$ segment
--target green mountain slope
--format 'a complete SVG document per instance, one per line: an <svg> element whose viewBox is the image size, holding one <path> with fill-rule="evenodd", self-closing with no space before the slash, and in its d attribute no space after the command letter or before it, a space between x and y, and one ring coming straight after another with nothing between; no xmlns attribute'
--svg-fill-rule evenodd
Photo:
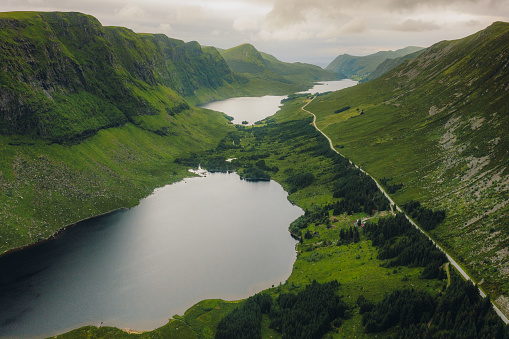
<svg viewBox="0 0 509 339"><path fill-rule="evenodd" d="M509 173L509 95L509 23L497 22L484 30L463 39L437 43L415 58L375 80L316 99L307 109L318 114L318 124L332 139L342 152L377 178L392 178L391 184L403 183L403 188L393 195L399 205L413 198L434 209L441 208L446 210L446 220L430 234L462 263L486 292L490 294L509 315L507 302L509 295ZM352 107L339 114L333 114L336 109L348 106Z"/></svg>
<svg viewBox="0 0 509 339"><path fill-rule="evenodd" d="M339 79L344 77L329 71L327 71L318 66L304 63L289 63L283 62L271 55L260 52L251 44L244 44L227 50L221 51L222 56L233 71L247 77L253 83L260 83L273 89L285 93L292 92L309 88L313 82Z"/></svg>
<svg viewBox="0 0 509 339"><path fill-rule="evenodd" d="M372 72L383 62L387 59L392 59L401 57L423 49L422 47L409 46L395 51L382 51L366 56L354 56L347 54L340 55L333 60L325 69L342 74L347 77L351 78L355 77L364 78Z"/></svg>
<svg viewBox="0 0 509 339"><path fill-rule="evenodd" d="M122 125L129 121L138 124L157 121L158 129L169 127L163 116L176 114L188 106L181 96L190 96L201 88L216 88L236 82L235 76L217 52L201 48L196 42L186 43L159 35L140 35L121 27L103 27L95 18L77 13L2 13L0 17L1 36L3 48L0 52L0 60L4 68L0 75L0 95L2 102L0 113L0 134L29 134L59 142L92 134L102 128Z"/></svg>
<svg viewBox="0 0 509 339"><path fill-rule="evenodd" d="M415 58L423 52L423 50L420 50L413 53L408 54L398 58L392 59L387 59L377 66L378 67L360 82L370 81L379 77L400 65L406 61Z"/></svg>
<svg viewBox="0 0 509 339"><path fill-rule="evenodd" d="M0 152L0 253L50 236L61 228L79 220L120 208L133 206L155 188L183 177L186 169L172 163L176 158L213 147L232 127L221 114L191 107L184 98L197 100L196 94L215 96L239 86L247 80L234 74L215 49L203 48L196 42L185 43L162 35L138 34L122 27L104 27L93 17L77 13L51 13L15 12L0 14Z"/></svg>

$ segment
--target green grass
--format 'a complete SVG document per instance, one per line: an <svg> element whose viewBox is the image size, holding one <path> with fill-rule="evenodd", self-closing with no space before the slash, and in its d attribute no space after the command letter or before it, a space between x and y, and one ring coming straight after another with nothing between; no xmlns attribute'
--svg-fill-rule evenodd
<svg viewBox="0 0 509 339"><path fill-rule="evenodd" d="M338 150L376 178L392 178L392 184L403 183L403 188L392 196L399 205L411 199L421 201L428 207L446 209L446 220L430 234L456 259L463 265L477 282L483 281L482 286L494 299L501 295L509 295L509 273L506 269L509 259L503 250L509 245L507 217L509 212L509 180L508 159L509 139L507 135L509 101L504 87L508 80L507 72L501 71L502 54L507 56L506 42L509 34L509 24L498 22L479 33L463 39L435 44L411 61L375 80L325 96L318 97L306 108L317 115L317 124L332 140L335 146L344 146ZM335 115L333 111L349 105L350 110ZM360 109L365 113L359 116Z"/></svg>

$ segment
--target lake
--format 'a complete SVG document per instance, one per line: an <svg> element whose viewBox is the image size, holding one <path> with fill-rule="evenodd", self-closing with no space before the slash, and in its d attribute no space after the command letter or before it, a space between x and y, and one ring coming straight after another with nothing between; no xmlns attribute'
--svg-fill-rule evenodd
<svg viewBox="0 0 509 339"><path fill-rule="evenodd" d="M219 298L229 300L242 299L286 280L289 276L296 258L295 243L288 231L289 224L304 212L288 202L286 193L277 182L249 182L240 180L238 175L214 173L203 177L190 178L155 190L153 194L142 200L138 206L82 222L52 240L0 258L0 337L42 337L58 334L85 325L105 325L138 330L150 330L163 325L175 314L182 315L189 307L203 299ZM251 124L274 114L279 108L283 95L247 98L235 98L213 102L202 106L223 112L235 118L234 124L247 120ZM351 79L319 83L307 93L320 93L349 87L357 83Z"/></svg>
<svg viewBox="0 0 509 339"><path fill-rule="evenodd" d="M296 257L295 244L288 231L289 224L304 212L288 202L286 193L277 182L250 182L241 180L237 174L214 173L192 178L158 189L134 208L116 212L80 223L55 239L0 258L0 337L39 337L57 334L85 325L106 325L137 330L150 330L165 324L174 314L180 314L200 300L214 298L238 300L285 281L289 276Z"/></svg>
<svg viewBox="0 0 509 339"><path fill-rule="evenodd" d="M262 97L241 97L215 101L202 105L200 107L222 112L234 118L233 124L241 124L245 120L249 126L258 121L270 116L277 112L281 104L281 100L287 96L264 96ZM337 81L328 81L317 83L313 88L300 93L307 93L314 94L340 90L357 84L357 82L349 79L344 79Z"/></svg>
<svg viewBox="0 0 509 339"><path fill-rule="evenodd" d="M234 118L232 121L235 124L242 124L243 121L247 121L247 125L251 125L260 120L262 120L278 111L281 104L281 100L287 96L264 96L262 97L241 97L215 101L199 106L201 107L222 112Z"/></svg>
<svg viewBox="0 0 509 339"><path fill-rule="evenodd" d="M355 85L359 82L349 79L342 79L344 80L334 81L325 81L318 83L312 88L306 91L300 92L298 93L311 93L309 94L322 93L336 91L350 87Z"/></svg>

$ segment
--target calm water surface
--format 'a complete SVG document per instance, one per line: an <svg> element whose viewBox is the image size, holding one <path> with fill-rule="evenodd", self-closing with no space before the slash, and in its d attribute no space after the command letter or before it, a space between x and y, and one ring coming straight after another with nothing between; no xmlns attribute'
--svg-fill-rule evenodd
<svg viewBox="0 0 509 339"><path fill-rule="evenodd" d="M234 118L233 124L242 124L243 121L247 121L249 125L251 125L272 115L278 111L281 105L280 101L287 96L264 96L262 97L245 97L233 98L211 102L203 105L201 107L222 112ZM300 93L321 93L343 89L357 84L357 82L349 79L343 79L345 80L320 82L310 89Z"/></svg>
<svg viewBox="0 0 509 339"><path fill-rule="evenodd" d="M264 96L262 97L243 97L233 98L211 102L203 105L200 107L222 112L234 118L233 123L236 124L240 124L244 121L248 121L249 126L260 120L261 120L276 113L281 105L281 100L287 96Z"/></svg>
<svg viewBox="0 0 509 339"><path fill-rule="evenodd" d="M342 79L344 80L334 81L326 81L318 83L312 88L306 91L300 92L301 93L313 93L311 94L319 93L323 93L331 91L335 91L350 87L355 85L359 82L353 80L347 79Z"/></svg>
<svg viewBox="0 0 509 339"><path fill-rule="evenodd" d="M287 230L290 223L303 213L301 209L288 203L286 192L275 182L248 182L240 180L237 174L218 174L197 178L193 178L158 189L134 208L117 212L81 223L49 242L0 258L0 337L37 337L57 334L86 324L114 326L139 330L150 330L162 325L175 314L181 314L196 302L207 298L240 299L286 280L290 274L295 258L295 242Z"/></svg>

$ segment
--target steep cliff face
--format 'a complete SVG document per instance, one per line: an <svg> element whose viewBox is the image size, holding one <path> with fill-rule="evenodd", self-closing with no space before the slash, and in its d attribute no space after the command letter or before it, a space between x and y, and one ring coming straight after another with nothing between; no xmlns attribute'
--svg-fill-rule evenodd
<svg viewBox="0 0 509 339"><path fill-rule="evenodd" d="M167 62L168 71L174 87L182 96L189 96L193 95L195 91L203 87L214 88L222 87L225 81L230 84L238 81L242 81L242 78L234 74L216 49L212 47L202 47L196 42L185 43L179 40L169 38L164 35L159 34L155 35L144 35L147 39L156 45L161 52Z"/></svg>
<svg viewBox="0 0 509 339"><path fill-rule="evenodd" d="M0 74L0 133L4 135L18 134L31 135L60 142L93 134L100 129L121 125L140 116L152 116L164 113L174 114L188 107L181 96L187 96L204 87L216 88L238 80L216 51L209 48L202 49L197 42L186 43L161 35L137 34L125 28L117 27L104 27L93 17L77 13L0 13L1 40L0 59L3 68Z"/></svg>

